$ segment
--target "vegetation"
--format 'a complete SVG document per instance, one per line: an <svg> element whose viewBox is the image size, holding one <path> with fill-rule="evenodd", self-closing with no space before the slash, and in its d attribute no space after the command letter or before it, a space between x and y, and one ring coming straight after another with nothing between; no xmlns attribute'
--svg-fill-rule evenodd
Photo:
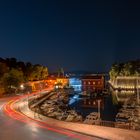
<svg viewBox="0 0 140 140"><path fill-rule="evenodd" d="M140 76L140 60L135 60L137 61L131 61L124 63L117 63L113 64L109 73L110 74L110 78L113 79L117 77L118 76Z"/></svg>
<svg viewBox="0 0 140 140"><path fill-rule="evenodd" d="M15 69L11 69L8 73L5 73L2 79L3 85L4 88L6 92L12 91L16 91L16 88L20 86L18 85L23 82L24 82L23 72L19 70Z"/></svg>
<svg viewBox="0 0 140 140"><path fill-rule="evenodd" d="M6 92L16 91L17 87L19 87L19 84L23 82L39 80L43 80L47 78L48 74L48 68L44 66L37 64L38 65L34 65L29 62L25 63L21 61L17 61L17 59L15 58L5 58L7 59L0 58L0 87Z"/></svg>

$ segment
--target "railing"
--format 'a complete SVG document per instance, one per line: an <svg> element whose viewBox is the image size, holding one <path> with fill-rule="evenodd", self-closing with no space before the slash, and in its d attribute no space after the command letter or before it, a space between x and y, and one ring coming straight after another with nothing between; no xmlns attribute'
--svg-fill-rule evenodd
<svg viewBox="0 0 140 140"><path fill-rule="evenodd" d="M49 94L43 96L43 98L42 98L38 101L30 106L30 108L33 108L37 106L43 102L48 98L52 96L53 94L54 96L54 92L50 92Z"/></svg>
<svg viewBox="0 0 140 140"><path fill-rule="evenodd" d="M92 118L88 118L90 119L86 119L85 123L87 124L96 125L108 127L118 128L127 129L133 129L131 125L131 123L119 123L111 121L97 120L92 120Z"/></svg>
<svg viewBox="0 0 140 140"><path fill-rule="evenodd" d="M109 121L105 121L101 120L99 124L101 126L114 127L115 127L115 122Z"/></svg>

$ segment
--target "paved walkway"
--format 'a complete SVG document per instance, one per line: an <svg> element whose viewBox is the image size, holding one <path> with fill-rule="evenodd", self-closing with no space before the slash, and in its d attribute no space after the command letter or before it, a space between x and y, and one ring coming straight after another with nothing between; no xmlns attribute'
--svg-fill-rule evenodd
<svg viewBox="0 0 140 140"><path fill-rule="evenodd" d="M35 113L28 108L28 104L26 99L25 99L18 102L17 103L19 107L21 112L27 116L31 118L45 123L54 127L59 127L70 130L78 132L89 135L91 135L99 137L106 139L113 140L139 140L140 138L140 131L127 130L123 129L115 128L105 127L101 126L91 125L76 123L60 121L55 119L50 118L40 115L39 115L36 113Z"/></svg>

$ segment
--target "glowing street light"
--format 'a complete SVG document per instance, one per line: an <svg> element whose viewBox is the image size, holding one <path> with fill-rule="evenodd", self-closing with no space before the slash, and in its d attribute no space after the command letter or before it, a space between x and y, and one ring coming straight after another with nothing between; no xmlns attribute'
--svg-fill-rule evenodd
<svg viewBox="0 0 140 140"><path fill-rule="evenodd" d="M24 85L22 84L21 83L20 87L23 91L24 88Z"/></svg>

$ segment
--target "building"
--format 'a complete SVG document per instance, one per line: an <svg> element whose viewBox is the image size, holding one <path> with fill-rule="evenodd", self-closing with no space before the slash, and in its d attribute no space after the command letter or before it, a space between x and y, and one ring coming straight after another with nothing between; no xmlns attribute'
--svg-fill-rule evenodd
<svg viewBox="0 0 140 140"><path fill-rule="evenodd" d="M69 81L69 79L64 77L57 77L56 80L56 84L59 85L59 88L62 88L68 85Z"/></svg>
<svg viewBox="0 0 140 140"><path fill-rule="evenodd" d="M82 89L82 82L80 78L72 77L73 78L69 78L69 86L75 89L73 90L75 91L79 91L79 93Z"/></svg>
<svg viewBox="0 0 140 140"><path fill-rule="evenodd" d="M81 80L82 80L82 91L86 91L94 93L92 92L94 92L98 93L103 91L105 87L105 79L104 75L100 74L100 75L95 74L93 75L94 74L90 75L83 76Z"/></svg>
<svg viewBox="0 0 140 140"><path fill-rule="evenodd" d="M121 93L135 94L137 91L138 90L140 89L140 77L136 76L117 76L116 78L109 81L110 84L114 91Z"/></svg>
<svg viewBox="0 0 140 140"><path fill-rule="evenodd" d="M20 88L26 90L30 92L32 92L44 89L46 88L46 82L43 80L39 80L41 81L34 81L30 82L32 81L25 83L21 84Z"/></svg>
<svg viewBox="0 0 140 140"><path fill-rule="evenodd" d="M53 85L55 85L57 81L55 76L48 76L46 80L45 81L47 85L55 86Z"/></svg>

